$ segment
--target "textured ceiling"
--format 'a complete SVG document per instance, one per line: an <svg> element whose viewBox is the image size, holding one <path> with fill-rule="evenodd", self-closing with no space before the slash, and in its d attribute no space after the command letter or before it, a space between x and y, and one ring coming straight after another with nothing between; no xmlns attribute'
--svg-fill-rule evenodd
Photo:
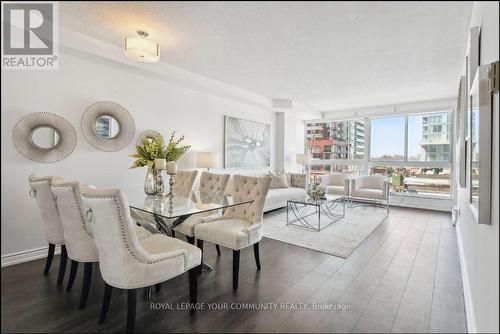
<svg viewBox="0 0 500 334"><path fill-rule="evenodd" d="M190 71L272 98L292 99L322 111L344 109L449 97L456 94L458 78L462 67L472 6L472 2L358 2L314 3L256 2L252 3L210 2L193 3L159 2L61 2L59 19L62 26L117 45L122 45L124 37L134 35L136 30L142 29L150 32L150 37L161 44L163 61Z"/></svg>

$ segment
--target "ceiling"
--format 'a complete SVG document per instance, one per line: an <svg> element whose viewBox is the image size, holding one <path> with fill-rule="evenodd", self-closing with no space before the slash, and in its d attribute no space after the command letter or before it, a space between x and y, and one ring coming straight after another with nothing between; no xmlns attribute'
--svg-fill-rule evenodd
<svg viewBox="0 0 500 334"><path fill-rule="evenodd" d="M270 98L291 99L321 111L325 111L444 98L456 95L458 79L462 69L473 2L337 2L333 3L275 2L60 2L59 22L62 26L120 46L124 37L135 35L135 30L145 30L162 46L162 61L211 78Z"/></svg>

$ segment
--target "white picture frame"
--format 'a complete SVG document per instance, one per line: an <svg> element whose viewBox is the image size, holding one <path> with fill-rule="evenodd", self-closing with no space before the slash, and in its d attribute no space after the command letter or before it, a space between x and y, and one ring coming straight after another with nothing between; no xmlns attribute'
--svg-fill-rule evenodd
<svg viewBox="0 0 500 334"><path fill-rule="evenodd" d="M479 66L472 82L469 98L470 102L469 138L468 149L469 171L469 197L470 207L476 219L479 224L491 224L491 211L492 149L492 95L489 94L488 85L488 73L489 65Z"/></svg>

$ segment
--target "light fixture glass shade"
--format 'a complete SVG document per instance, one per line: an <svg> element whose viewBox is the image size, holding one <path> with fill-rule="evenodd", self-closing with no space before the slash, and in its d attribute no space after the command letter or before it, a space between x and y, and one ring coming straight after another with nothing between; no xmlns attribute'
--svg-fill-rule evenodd
<svg viewBox="0 0 500 334"><path fill-rule="evenodd" d="M297 164L306 165L310 163L312 159L312 157L310 153L303 153L301 154L296 154L296 162Z"/></svg>
<svg viewBox="0 0 500 334"><path fill-rule="evenodd" d="M159 44L153 41L146 38L140 37L129 37L125 39L124 52L127 57L136 61L146 63L154 63L159 61L160 57L160 48Z"/></svg>
<svg viewBox="0 0 500 334"><path fill-rule="evenodd" d="M197 168L216 168L218 165L218 155L217 153L209 152L197 152Z"/></svg>

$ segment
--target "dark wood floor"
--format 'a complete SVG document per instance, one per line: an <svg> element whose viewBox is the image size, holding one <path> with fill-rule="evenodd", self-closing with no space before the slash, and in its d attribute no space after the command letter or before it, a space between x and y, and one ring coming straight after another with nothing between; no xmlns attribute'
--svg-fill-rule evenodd
<svg viewBox="0 0 500 334"><path fill-rule="evenodd" d="M347 260L265 238L261 243L262 271L257 273L252 248L242 251L241 258L239 291L233 292L231 287L232 252L222 248L222 256L217 259L214 247L205 246L205 259L216 268L213 272L204 272L199 279L198 301L206 307L211 303L227 304L230 309L233 303L309 303L307 307L313 307L313 303L338 304L348 306L348 310L297 310L292 309L264 310L202 310L193 315L184 310L153 310L150 303L169 303L174 306L188 301L188 276L183 275L163 284L163 288L148 303L141 295L138 299L136 332L321 332L350 331L401 332L465 332L466 327L461 277L455 233L449 214L413 209L393 208L388 219L377 228ZM96 265L87 307L81 311L77 310L84 268L80 268L73 290L69 293L55 286L59 259L55 259L50 275L43 277L43 259L1 269L1 332L119 332L125 330L126 308L126 293L114 290L106 324L98 326L97 321L103 293L103 283Z"/></svg>

